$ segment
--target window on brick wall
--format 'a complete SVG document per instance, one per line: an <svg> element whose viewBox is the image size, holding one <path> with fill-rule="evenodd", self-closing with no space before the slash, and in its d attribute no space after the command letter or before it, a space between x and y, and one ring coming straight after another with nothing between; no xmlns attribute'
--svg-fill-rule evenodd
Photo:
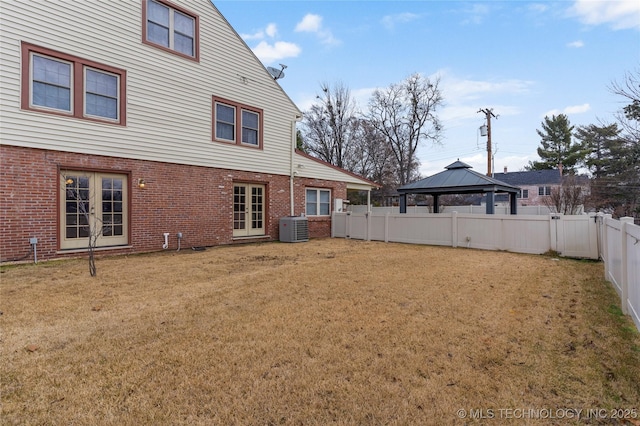
<svg viewBox="0 0 640 426"><path fill-rule="evenodd" d="M265 190L265 185L237 183L234 186L234 199L233 210L234 214L233 229L233 237L247 237L261 235L265 235Z"/></svg>
<svg viewBox="0 0 640 426"><path fill-rule="evenodd" d="M551 195L551 187L549 186L539 186L538 189L538 195L541 196L547 196Z"/></svg>
<svg viewBox="0 0 640 426"><path fill-rule="evenodd" d="M306 216L326 216L330 215L330 210L331 192L327 189L322 189L308 188L306 191Z"/></svg>
<svg viewBox="0 0 640 426"><path fill-rule="evenodd" d="M517 198L522 198L527 199L529 195L529 190L527 189L521 189L516 195Z"/></svg>
<svg viewBox="0 0 640 426"><path fill-rule="evenodd" d="M124 175L81 171L66 170L60 172L60 249L68 249L87 248L90 236L96 236L97 247L128 245L128 228L129 224L128 213L128 176Z"/></svg>
<svg viewBox="0 0 640 426"><path fill-rule="evenodd" d="M238 145L261 148L263 135L262 128L262 110L227 100L214 97L212 110L213 112L213 140L215 141L238 144Z"/></svg>
<svg viewBox="0 0 640 426"><path fill-rule="evenodd" d="M125 125L125 101L126 74L124 70L26 43L22 43L22 108L26 109L78 118Z"/></svg>
<svg viewBox="0 0 640 426"><path fill-rule="evenodd" d="M166 0L143 0L143 42L171 53L191 59L199 60L199 20L198 16L189 11Z"/></svg>

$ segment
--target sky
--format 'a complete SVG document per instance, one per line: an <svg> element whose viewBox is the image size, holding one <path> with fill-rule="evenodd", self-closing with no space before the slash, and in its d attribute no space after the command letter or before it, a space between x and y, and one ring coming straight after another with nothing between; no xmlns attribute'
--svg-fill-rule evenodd
<svg viewBox="0 0 640 426"><path fill-rule="evenodd" d="M491 109L496 118L491 119L493 171L521 171L528 162L539 159L536 151L540 144L539 130L546 116L566 114L573 126L614 123L616 114L628 101L610 92L612 83L623 83L626 73L640 72L640 0L486 1L337 1L273 1L213 0L216 6L265 66L279 68L286 64L285 77L277 81L302 112L306 111L316 100L322 83L341 84L348 87L360 110L365 111L372 92L399 83L415 72L433 81L437 78L445 103L436 111L444 127L441 144L423 144L417 151L423 177L443 171L445 166L459 159L483 174L487 172L487 140L478 129L487 121L480 109Z"/></svg>

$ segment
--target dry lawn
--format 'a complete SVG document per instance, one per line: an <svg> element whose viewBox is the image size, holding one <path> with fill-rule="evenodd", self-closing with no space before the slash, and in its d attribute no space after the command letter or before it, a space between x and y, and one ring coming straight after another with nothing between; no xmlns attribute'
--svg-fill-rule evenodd
<svg viewBox="0 0 640 426"><path fill-rule="evenodd" d="M90 278L86 259L4 267L0 274L2 424L144 425L185 424L219 425L422 424L625 424L584 414L590 409L623 409L630 418L640 407L640 336L630 321L621 314L615 292L603 279L603 266L599 263L509 253L333 239L324 239L295 244L270 243L97 259L98 277ZM526 419L518 409L532 409L527 416L558 416L565 409L585 410L581 418ZM468 418L472 410L482 410L486 419Z"/></svg>

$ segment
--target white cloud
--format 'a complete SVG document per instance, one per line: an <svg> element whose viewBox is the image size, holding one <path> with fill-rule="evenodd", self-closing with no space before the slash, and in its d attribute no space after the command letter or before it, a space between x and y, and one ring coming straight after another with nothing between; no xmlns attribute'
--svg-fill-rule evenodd
<svg viewBox="0 0 640 426"><path fill-rule="evenodd" d="M272 38L276 36L277 34L277 26L275 23L272 23L268 24L265 30L266 34L270 37Z"/></svg>
<svg viewBox="0 0 640 426"><path fill-rule="evenodd" d="M580 48L584 47L584 43L580 40L576 40L567 44L567 47L574 48Z"/></svg>
<svg viewBox="0 0 640 426"><path fill-rule="evenodd" d="M334 37L331 31L323 27L322 21L323 21L322 16L313 14L306 14L303 18L295 27L295 32L306 32L315 34L324 45L335 45L340 44L340 41Z"/></svg>
<svg viewBox="0 0 640 426"><path fill-rule="evenodd" d="M270 44L265 41L261 41L257 46L252 49L256 55L263 63L267 64L277 60L279 60L290 57L297 57L301 51L300 47L293 43L280 41Z"/></svg>
<svg viewBox="0 0 640 426"><path fill-rule="evenodd" d="M240 34L240 37L246 41L255 40L259 40L264 39L265 35L264 31L260 30L255 33L251 34L244 33Z"/></svg>
<svg viewBox="0 0 640 426"><path fill-rule="evenodd" d="M468 17L462 21L462 24L473 24L477 25L482 23L487 15L489 14L490 10L486 4L474 3L470 8L466 8L463 12Z"/></svg>
<svg viewBox="0 0 640 426"><path fill-rule="evenodd" d="M477 120L479 108L484 107L488 98L516 96L520 96L528 92L534 83L527 80L512 79L489 81L459 78L450 74L445 70L439 71L440 79L440 87L444 97L445 104L439 115L447 128L455 127L470 119ZM518 107L491 102L491 106L497 114L504 116L509 115L517 115L521 113Z"/></svg>
<svg viewBox="0 0 640 426"><path fill-rule="evenodd" d="M323 18L319 15L312 14L308 14L303 17L303 19L296 25L295 30L297 32L310 32L315 33L319 31L322 25L322 20Z"/></svg>
<svg viewBox="0 0 640 426"><path fill-rule="evenodd" d="M554 109L546 112L543 117L547 116L550 117L553 115L565 114L566 115L575 114L579 114L583 113L588 112L591 108L589 103L584 103L586 104L565 107L563 110Z"/></svg>
<svg viewBox="0 0 640 426"><path fill-rule="evenodd" d="M595 25L608 24L614 29L636 29L640 30L640 1L636 0L576 0L574 4L569 11L570 15L577 16L584 23L590 25Z"/></svg>
<svg viewBox="0 0 640 426"><path fill-rule="evenodd" d="M392 30L397 24L401 24L409 22L418 19L419 15L411 13L399 13L401 14L388 15L383 17L381 21L384 27L390 30Z"/></svg>
<svg viewBox="0 0 640 426"><path fill-rule="evenodd" d="M269 23L265 29L258 30L258 31L252 34L248 34L244 33L239 35L246 41L255 40L261 40L267 37L274 38L277 34L277 25L274 23Z"/></svg>

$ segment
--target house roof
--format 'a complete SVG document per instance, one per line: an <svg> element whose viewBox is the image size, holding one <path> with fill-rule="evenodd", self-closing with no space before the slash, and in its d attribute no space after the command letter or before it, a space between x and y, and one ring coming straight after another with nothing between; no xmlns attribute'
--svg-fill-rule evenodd
<svg viewBox="0 0 640 426"><path fill-rule="evenodd" d="M495 173L494 178L509 184L517 186L555 185L560 185L562 182L562 177L558 169L546 169L544 170L538 170L514 172L502 173ZM586 184L590 178L584 175L575 176L577 184L582 185Z"/></svg>
<svg viewBox="0 0 640 426"><path fill-rule="evenodd" d="M545 170L540 170L526 171L502 173L495 173L493 177L509 184L519 186L524 185L524 186L552 184L561 184L561 176L559 170L555 169L547 169Z"/></svg>
<svg viewBox="0 0 640 426"><path fill-rule="evenodd" d="M506 183L471 170L471 166L459 160L445 167L445 171L403 186L398 188L398 192L402 194L412 193L431 194L456 194L469 193L502 192L517 193L520 189Z"/></svg>

